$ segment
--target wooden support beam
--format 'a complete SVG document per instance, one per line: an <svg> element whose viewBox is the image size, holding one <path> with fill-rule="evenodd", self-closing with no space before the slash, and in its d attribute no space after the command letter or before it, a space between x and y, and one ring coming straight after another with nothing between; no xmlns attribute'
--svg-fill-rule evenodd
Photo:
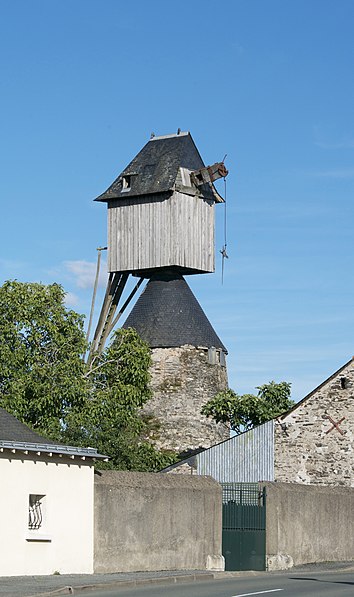
<svg viewBox="0 0 354 597"><path fill-rule="evenodd" d="M140 286L144 280L145 279L141 277L135 286L115 317L111 325L108 335L111 333L118 322L121 316L135 295Z"/></svg>
<svg viewBox="0 0 354 597"><path fill-rule="evenodd" d="M129 273L115 272L109 274L109 277L105 295L101 311L86 363L91 364L95 355L101 355L108 337L112 331L115 324L112 323L115 313L129 276ZM124 305L126 307L127 300Z"/></svg>
<svg viewBox="0 0 354 597"><path fill-rule="evenodd" d="M126 284L127 280L129 276L129 273L123 273L120 278L119 282L115 290L112 300L111 304L104 322L100 336L97 343L96 353L101 354L104 347L106 341L111 331L111 325L120 299Z"/></svg>

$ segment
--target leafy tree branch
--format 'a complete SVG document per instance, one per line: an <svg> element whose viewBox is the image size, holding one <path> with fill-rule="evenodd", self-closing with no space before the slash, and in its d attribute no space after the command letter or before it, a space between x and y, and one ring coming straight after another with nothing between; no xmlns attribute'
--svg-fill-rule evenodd
<svg viewBox="0 0 354 597"><path fill-rule="evenodd" d="M103 354L95 358L89 370L81 357L87 350L82 316L64 307L65 292L59 284L46 285L8 281L0 289L0 405L36 431L53 440L84 446L94 446L103 454L110 455L109 468L145 470L158 470L174 461L177 457L173 452L158 452L148 438L150 421L142 416L141 408L151 397L149 368L151 360L149 347L142 341L134 330L118 330Z"/></svg>
<svg viewBox="0 0 354 597"><path fill-rule="evenodd" d="M291 408L294 404L290 397L291 388L291 384L285 381L278 383L272 381L256 388L258 391L257 395L251 394L247 394L239 395L231 389L220 392L204 405L201 412L208 417L213 418L216 422L225 424L237 433L246 431L269 420L277 417Z"/></svg>

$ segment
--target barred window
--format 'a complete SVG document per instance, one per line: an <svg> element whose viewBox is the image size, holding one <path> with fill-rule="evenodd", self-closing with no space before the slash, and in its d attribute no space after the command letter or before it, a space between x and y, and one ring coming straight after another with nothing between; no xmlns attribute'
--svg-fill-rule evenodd
<svg viewBox="0 0 354 597"><path fill-rule="evenodd" d="M42 528L43 524L43 503L45 496L41 494L29 494L29 514L28 527L30 530L34 530Z"/></svg>

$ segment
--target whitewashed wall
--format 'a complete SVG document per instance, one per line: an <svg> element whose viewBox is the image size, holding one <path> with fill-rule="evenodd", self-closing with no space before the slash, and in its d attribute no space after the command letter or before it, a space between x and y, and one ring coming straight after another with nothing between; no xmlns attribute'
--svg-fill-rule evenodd
<svg viewBox="0 0 354 597"><path fill-rule="evenodd" d="M4 453L0 457L0 476L1 480L0 503L1 528L0 533L0 576L52 574L56 571L62 573L93 573L93 467L86 462L61 458L37 457L34 461L29 455ZM41 529L29 531L28 524L29 494L44 494L44 521Z"/></svg>

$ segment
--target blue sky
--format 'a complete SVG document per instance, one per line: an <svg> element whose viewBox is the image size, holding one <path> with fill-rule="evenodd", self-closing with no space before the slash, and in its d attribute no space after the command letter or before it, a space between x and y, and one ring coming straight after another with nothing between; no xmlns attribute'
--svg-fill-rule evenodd
<svg viewBox="0 0 354 597"><path fill-rule="evenodd" d="M222 286L219 257L215 275L191 276L187 280L229 351L228 364L230 385L240 393L248 392L271 379L291 381L295 400L299 400L354 355L353 274L354 109L353 37L354 3L350 0L243 0L171 2L152 0L127 3L117 0L2 0L0 18L0 164L1 231L0 278L61 283L68 293L67 303L80 312L89 312L97 246L106 245L106 208L91 200L105 189L148 140L152 131L159 135L189 129L206 163L214 163L227 154L226 164L230 172L227 183L228 259ZM217 206L217 254L223 243L223 206Z"/></svg>

